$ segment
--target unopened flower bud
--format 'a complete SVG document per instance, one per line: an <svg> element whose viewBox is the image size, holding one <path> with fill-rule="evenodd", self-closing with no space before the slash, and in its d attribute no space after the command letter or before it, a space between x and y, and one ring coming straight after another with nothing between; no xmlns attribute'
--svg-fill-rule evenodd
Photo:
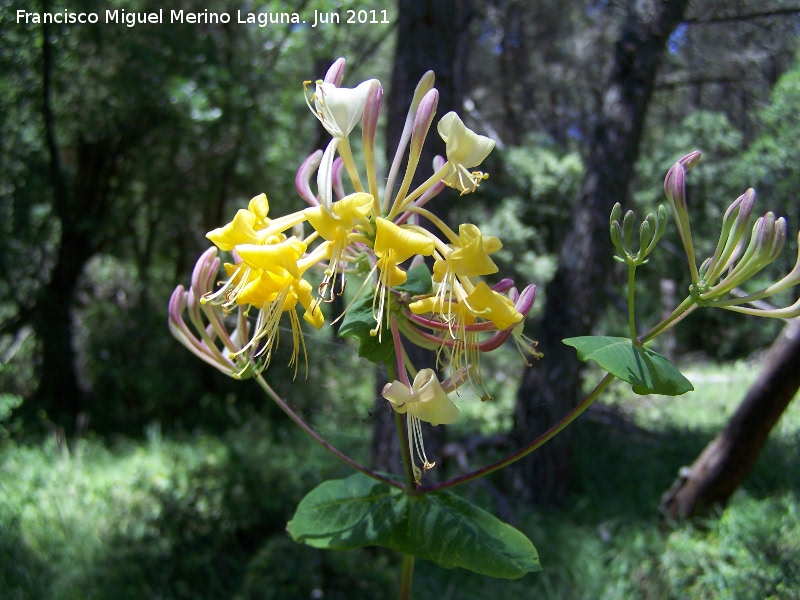
<svg viewBox="0 0 800 600"><path fill-rule="evenodd" d="M383 88L378 80L371 80L372 83L367 93L367 98L362 119L362 138L365 145L369 145L371 149L374 145L374 140L377 129L378 120L382 103Z"/></svg>
<svg viewBox="0 0 800 600"><path fill-rule="evenodd" d="M307 202L311 206L318 206L319 202L316 196L312 191L310 185L310 178L319 166L323 154L323 150L317 150L306 158L301 165L297 172L295 180L295 186L297 191L301 198Z"/></svg>
<svg viewBox="0 0 800 600"><path fill-rule="evenodd" d="M416 156L417 161L418 159L424 142L435 114L438 103L439 91L434 88L427 92L420 102L414 120L412 130L410 150L411 156Z"/></svg>
<svg viewBox="0 0 800 600"><path fill-rule="evenodd" d="M324 83L332 83L335 87L340 87L344 77L345 71L345 59L341 56L330 66L324 78Z"/></svg>

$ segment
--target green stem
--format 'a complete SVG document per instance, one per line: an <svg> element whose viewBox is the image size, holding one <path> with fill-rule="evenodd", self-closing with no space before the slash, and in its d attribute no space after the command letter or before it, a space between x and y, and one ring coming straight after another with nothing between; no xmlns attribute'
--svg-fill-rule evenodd
<svg viewBox="0 0 800 600"><path fill-rule="evenodd" d="M415 559L414 555L404 554L403 557L399 598L401 600L410 600L411 596L411 592Z"/></svg>
<svg viewBox="0 0 800 600"><path fill-rule="evenodd" d="M395 421L406 484L405 492L409 495L416 495L416 483L411 446L409 438L408 423L400 413L395 412ZM405 352L401 341L397 319L393 315L390 324L395 351L396 363L387 365L387 374L390 382L399 376L401 383L411 388L411 383L408 378L408 373L404 364Z"/></svg>
<svg viewBox="0 0 800 600"><path fill-rule="evenodd" d="M408 433L406 419L399 413L395 413L395 421L403 467L406 485L405 490L406 494L415 496L417 487L413 470L411 452L408 441Z"/></svg>
<svg viewBox="0 0 800 600"><path fill-rule="evenodd" d="M558 422L540 436L522 448L497 462L467 474L459 476L444 482L427 486L417 488L419 493L430 492L453 487L479 478L493 472L504 468L533 452L558 434L578 417L593 403L616 377L609 372L588 395L571 411Z"/></svg>
<svg viewBox="0 0 800 600"><path fill-rule="evenodd" d="M356 191L357 192L364 192L364 189L359 177L357 168L354 161L348 137L344 137L338 148L339 153L342 159L347 172Z"/></svg>
<svg viewBox="0 0 800 600"><path fill-rule="evenodd" d="M676 324L696 309L698 305L692 296L687 296L669 315L640 338L640 343L644 344L662 333L669 328Z"/></svg>
<svg viewBox="0 0 800 600"><path fill-rule="evenodd" d="M636 264L629 264L628 273L628 312L630 333L631 339L636 346L640 344L636 331L634 306L635 292L635 278Z"/></svg>
<svg viewBox="0 0 800 600"><path fill-rule="evenodd" d="M269 385L260 373L255 378L259 385L267 394L296 425L313 439L336 457L356 470L370 477L397 488L404 489L404 487L401 483L379 474L362 465L336 448L328 442L315 431L296 413L289 407L286 403Z"/></svg>

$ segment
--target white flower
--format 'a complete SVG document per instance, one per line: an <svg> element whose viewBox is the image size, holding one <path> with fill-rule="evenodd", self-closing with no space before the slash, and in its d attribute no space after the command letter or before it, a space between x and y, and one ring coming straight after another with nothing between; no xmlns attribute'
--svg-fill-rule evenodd
<svg viewBox="0 0 800 600"><path fill-rule="evenodd" d="M485 136L480 135L467 128L455 112L447 112L439 122L437 128L440 135L446 144L446 154L450 170L442 181L447 185L459 190L463 194L475 191L480 182L488 176L479 171L473 172L467 170L475 167L485 160L495 145L495 141Z"/></svg>
<svg viewBox="0 0 800 600"><path fill-rule="evenodd" d="M335 138L342 138L347 136L355 127L362 116L370 88L378 81L372 79L363 82L354 88L337 87L332 83L317 81L314 94L307 101L312 111L317 117L328 132Z"/></svg>
<svg viewBox="0 0 800 600"><path fill-rule="evenodd" d="M322 156L317 178L318 188L322 206L330 210L332 202L332 179L333 163L336 152L339 147L349 173L355 174L347 140L348 136L362 118L366 102L373 87L381 85L375 78L363 82L354 88L345 88L320 80L315 83L315 91L310 98L306 96L306 103L332 137Z"/></svg>
<svg viewBox="0 0 800 600"><path fill-rule="evenodd" d="M383 397L389 401L396 412L407 415L409 449L415 477L419 482L422 472L414 462L414 451L423 463L423 470L426 471L436 465L427 459L423 442L420 421L429 422L433 425L454 423L461 413L441 386L433 369L422 369L417 373L411 388L399 381L386 384L382 392Z"/></svg>

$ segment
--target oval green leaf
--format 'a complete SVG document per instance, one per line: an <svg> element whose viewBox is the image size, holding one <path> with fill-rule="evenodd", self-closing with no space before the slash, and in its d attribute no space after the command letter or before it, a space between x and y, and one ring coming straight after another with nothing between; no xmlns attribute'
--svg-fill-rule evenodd
<svg viewBox="0 0 800 600"><path fill-rule="evenodd" d="M580 360L584 361L593 360L606 371L631 384L634 392L641 395L653 393L673 396L683 394L694 389L690 381L665 357L642 346L635 346L629 338L598 336L584 336L565 339L562 343L576 348Z"/></svg>
<svg viewBox="0 0 800 600"><path fill-rule="evenodd" d="M541 569L537 553L532 543L524 534L480 508L449 492L439 492L410 497L398 489L358 473L344 479L327 481L314 488L300 503L287 528L295 541L324 549L349 549L366 546L381 546L436 563L445 568L459 567L492 577L513 579Z"/></svg>

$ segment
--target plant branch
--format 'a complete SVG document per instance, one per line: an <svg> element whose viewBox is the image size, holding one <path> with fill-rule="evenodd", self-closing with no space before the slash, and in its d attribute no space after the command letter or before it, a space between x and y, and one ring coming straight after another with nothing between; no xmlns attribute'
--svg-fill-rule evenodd
<svg viewBox="0 0 800 600"><path fill-rule="evenodd" d="M408 423L399 412L393 411L398 438L406 485L405 490L406 494L412 495L416 493L416 481L411 453L411 445L409 441ZM397 323L397 319L393 316L390 323L395 351L395 355L397 363L394 367L394 374L391 364L387 367L390 382L396 377L400 377L401 384L411 387L403 360L404 352Z"/></svg>
<svg viewBox="0 0 800 600"><path fill-rule="evenodd" d="M405 490L405 487L400 483L390 478L377 473L362 465L339 450L332 445L309 426L302 418L289 407L286 403L269 385L260 373L255 378L258 383L261 387L293 422L318 443L340 460L360 472L377 480L397 488Z"/></svg>
<svg viewBox="0 0 800 600"><path fill-rule="evenodd" d="M526 456L536 450L554 437L564 429L586 410L610 384L616 377L609 372L586 397L572 410L557 423L537 438L522 448L502 459L494 463L477 470L437 484L419 487L418 491L423 493L437 491L457 486L479 478L506 467Z"/></svg>
<svg viewBox="0 0 800 600"><path fill-rule="evenodd" d="M410 600L413 576L415 557L414 555L404 554L403 556L399 600Z"/></svg>
<svg viewBox="0 0 800 600"><path fill-rule="evenodd" d="M666 330L675 325L695 310L698 306L695 300L692 296L687 296L669 315L640 338L640 343L644 344L662 333Z"/></svg>
<svg viewBox="0 0 800 600"><path fill-rule="evenodd" d="M628 312L630 333L631 339L636 346L640 344L636 331L634 306L635 292L635 278L636 264L628 264Z"/></svg>

